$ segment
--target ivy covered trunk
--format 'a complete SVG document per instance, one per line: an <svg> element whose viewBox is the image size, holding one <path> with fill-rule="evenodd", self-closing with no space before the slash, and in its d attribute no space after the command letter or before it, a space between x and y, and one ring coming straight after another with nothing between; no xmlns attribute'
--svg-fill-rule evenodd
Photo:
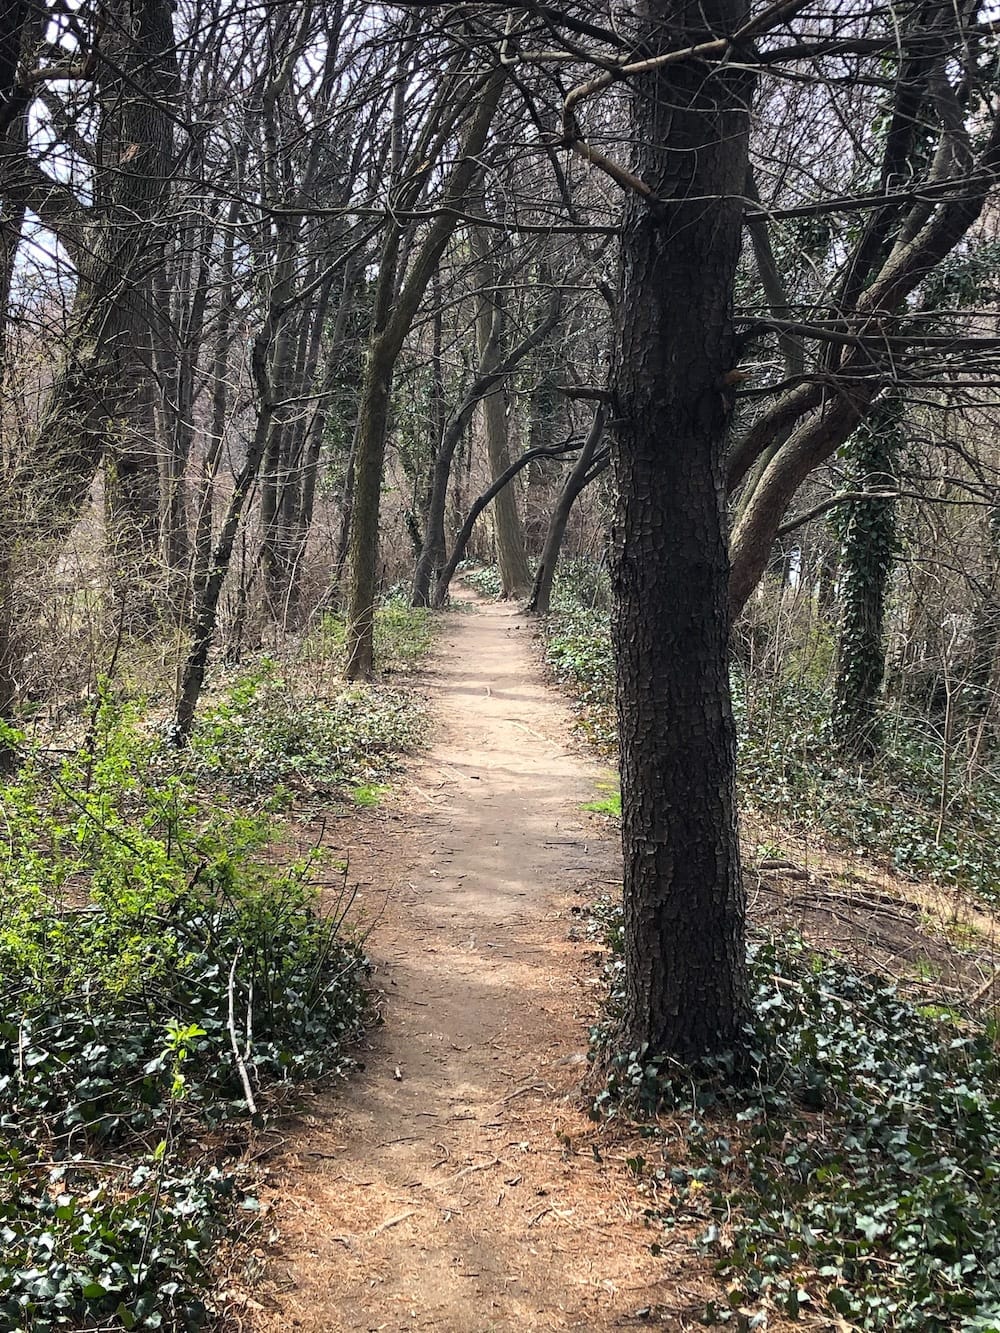
<svg viewBox="0 0 1000 1333"><path fill-rule="evenodd" d="M846 757L864 761L873 758L881 744L880 695L885 672L884 626L887 591L896 552L896 501L890 497L853 502L842 524L840 589L841 609L833 717L836 744ZM886 399L877 404L869 418L854 432L847 445L856 490L875 493L895 489L897 462L901 446L900 403L895 399Z"/></svg>
<svg viewBox="0 0 1000 1333"><path fill-rule="evenodd" d="M612 539L613 623L621 754L626 982L624 1037L636 1052L690 1059L739 1047L747 1008L744 918L734 795L735 735L728 678L728 560L721 463L732 406L725 387L735 357L730 304L741 241L741 203L747 167L750 83L744 75L687 57L637 78L632 94L636 170L653 197L632 196L623 230L622 345L614 381L614 463L618 492ZM650 0L638 13L640 49L649 54L686 49L708 38L737 30L747 14L744 0L718 0L686 5Z"/></svg>

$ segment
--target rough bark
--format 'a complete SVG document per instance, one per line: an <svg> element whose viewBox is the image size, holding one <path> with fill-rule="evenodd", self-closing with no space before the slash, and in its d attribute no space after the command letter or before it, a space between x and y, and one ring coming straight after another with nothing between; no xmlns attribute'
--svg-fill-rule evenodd
<svg viewBox="0 0 1000 1333"><path fill-rule="evenodd" d="M94 77L100 107L93 203L86 209L26 156L3 155L4 192L24 203L52 227L76 261L78 279L69 340L34 441L23 462L18 490L24 505L24 520L38 536L50 540L63 538L76 520L102 456L110 459L109 513L111 554L117 568L141 567L148 573L158 547L157 457L150 371L152 359L151 279L163 256L162 212L173 168L171 105L176 91L171 6L168 0L143 0L128 5L116 0L93 55Z"/></svg>
<svg viewBox="0 0 1000 1333"><path fill-rule="evenodd" d="M731 405L722 386L734 356L731 304L741 233L740 207L731 201L744 190L748 157L747 80L688 58L637 78L632 89L632 139L638 146L637 173L651 197L632 196L623 232L622 341L614 378L615 414L614 466L618 492L612 537L613 639L616 659L623 820L626 993L623 1020L628 1046L642 1053L691 1059L740 1046L747 1009L744 914L735 810L735 735L728 681L728 575L722 466ZM744 0L674 6L666 0L651 0L639 16L643 49L653 54L733 32L747 15Z"/></svg>

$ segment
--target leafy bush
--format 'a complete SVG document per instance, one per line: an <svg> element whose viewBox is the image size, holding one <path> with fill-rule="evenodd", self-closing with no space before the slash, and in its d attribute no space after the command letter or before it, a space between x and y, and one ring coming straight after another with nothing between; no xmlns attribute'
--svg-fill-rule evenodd
<svg viewBox="0 0 1000 1333"><path fill-rule="evenodd" d="M584 558L569 558L563 557L558 564L552 599L554 610L571 611L579 609L605 612L605 620L611 606L610 576L606 563Z"/></svg>
<svg viewBox="0 0 1000 1333"><path fill-rule="evenodd" d="M750 1078L735 1082L730 1061L719 1060L696 1075L634 1052L615 1057L609 1083L597 1100L598 1112L612 1111L623 1094L644 1108L681 1112L685 1125L689 1163L670 1166L665 1142L662 1166L652 1166L656 1216L665 1227L700 1216L706 1221L699 1244L717 1255L729 1296L706 1313L707 1322L729 1322L734 1308L760 1301L791 1314L824 1307L857 1327L906 1333L937 1329L986 1330L1000 1328L1000 1238L995 1225L1000 1196L1000 1059L985 1034L946 1010L914 1007L883 979L859 975L835 959L818 956L794 940L760 943L752 959L753 1021L749 1032ZM620 913L608 911L606 931L614 952L612 987L620 985ZM601 1029L594 1040L608 1041L608 1029Z"/></svg>
<svg viewBox="0 0 1000 1333"><path fill-rule="evenodd" d="M614 668L607 614L598 610L577 608L564 610L557 609L546 619L544 631L546 659L556 678L578 702L581 711L580 728L603 754L610 755L617 750L617 734L614 707Z"/></svg>
<svg viewBox="0 0 1000 1333"><path fill-rule="evenodd" d="M10 1147L0 1150L3 1174L0 1190L0 1238L4 1246L0 1266L0 1327L42 1333L61 1328L200 1329L209 1320L203 1294L209 1278L206 1259L221 1230L220 1214L233 1200L235 1177L214 1170L177 1172L162 1170L155 1164L141 1164L121 1179L112 1163L104 1180L98 1168L69 1163L52 1166L28 1162Z"/></svg>
<svg viewBox="0 0 1000 1333"><path fill-rule="evenodd" d="M424 608L414 608L408 604L405 593L400 592L389 596L376 608L374 622L374 645L376 664L381 672L389 673L412 668L429 650L433 641L434 623L432 613ZM344 616L327 612L321 617L318 625L305 640L304 651L307 659L339 659L345 640L346 629Z"/></svg>
<svg viewBox="0 0 1000 1333"><path fill-rule="evenodd" d="M130 710L107 700L98 711L92 748L52 765L42 751L27 755L17 777L0 788L6 837L0 845L0 971L7 983L0 1004L0 1150L5 1166L0 1195L0 1327L29 1330L81 1327L195 1329L205 1322L204 1291L209 1250L238 1194L238 1173L198 1162L197 1135L206 1128L247 1119L279 1084L347 1069L347 1048L366 1016L365 960L357 943L344 935L339 917L321 916L309 879L311 859L280 872L257 855L272 833L266 819L228 811L199 797Z"/></svg>
<svg viewBox="0 0 1000 1333"><path fill-rule="evenodd" d="M462 568L462 579L484 597L492 599L500 599L503 595L503 587L498 567L490 565L468 565Z"/></svg>

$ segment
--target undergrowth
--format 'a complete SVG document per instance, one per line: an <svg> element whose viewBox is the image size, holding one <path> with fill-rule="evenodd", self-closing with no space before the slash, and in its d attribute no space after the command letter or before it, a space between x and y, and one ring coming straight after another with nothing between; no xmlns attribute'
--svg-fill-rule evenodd
<svg viewBox="0 0 1000 1333"><path fill-rule="evenodd" d="M942 759L941 744L932 724L915 716L900 719L887 733L883 751L872 764L850 768L840 761L830 737L828 692L802 680L773 682L758 705L752 680L734 671L734 698L740 737L740 783L745 803L788 828L820 828L856 853L886 857L899 870L929 877L943 884L972 889L993 902L1000 896L1000 774L983 771L975 785L956 783L947 795L944 819L940 817Z"/></svg>
<svg viewBox="0 0 1000 1333"><path fill-rule="evenodd" d="M420 744L426 719L417 699L408 691L379 684L338 685L321 693L311 691L267 656L231 684L223 696L206 706L192 733L190 750L203 780L219 781L244 793L270 793L276 804L296 791L312 794L384 784L398 769L402 753Z"/></svg>
<svg viewBox="0 0 1000 1333"><path fill-rule="evenodd" d="M462 578L470 586L484 597L492 599L500 599L503 594L503 587L498 567L491 565L483 565L468 563L461 567Z"/></svg>
<svg viewBox="0 0 1000 1333"><path fill-rule="evenodd" d="M374 657L380 675L404 672L414 666L428 651L432 643L434 622L432 613L425 608L414 608L408 604L404 593L392 593L376 608L374 619ZM327 612L320 617L317 624L306 637L302 648L306 660L330 661L339 659L345 641L346 623L342 613Z"/></svg>
<svg viewBox="0 0 1000 1333"><path fill-rule="evenodd" d="M342 930L342 914L320 915L310 883L315 857L279 871L259 855L273 834L267 817L234 813L199 796L183 775L168 771L158 739L140 725L136 709L106 699L97 714L92 749L55 760L42 750L25 751L19 773L0 789L5 836L0 845L0 968L6 982L0 1008L0 1241L0 1328L33 1330L82 1327L195 1329L205 1325L209 1255L226 1219L240 1202L249 1209L238 1169L207 1149L205 1135L259 1116L281 1084L346 1070L349 1046L367 1015L361 947Z"/></svg>
<svg viewBox="0 0 1000 1333"><path fill-rule="evenodd" d="M830 690L802 675L771 678L763 683L734 666L733 693L739 744L738 779L742 808L792 829L819 830L856 854L884 858L898 870L973 891L994 902L1000 893L1000 776L995 768L981 771L975 784L954 777L946 793L942 819L942 747L933 721L901 715L886 732L884 753L871 765L850 767L839 758L830 727ZM558 679L579 704L581 729L604 756L614 756L617 747L614 702L614 671L607 610L582 603L574 579L562 588L543 630L546 659Z"/></svg>
<svg viewBox="0 0 1000 1333"><path fill-rule="evenodd" d="M0 741L18 760L17 772L0 783L0 1100L0 1331L40 1333L62 1329L159 1329L190 1333L213 1322L211 1263L220 1241L259 1210L244 1160L250 1135L288 1096L295 1083L349 1072L352 1046L370 1016L362 945L343 920L351 902L343 866L330 868L319 850L279 869L269 848L282 833L273 816L300 791L331 790L358 806L376 803L405 750L421 739L423 718L410 693L384 685L323 687L338 668L343 623L327 616L287 663L267 658L216 690L201 712L190 747L177 753L142 700L106 679L79 707L63 734L31 738L6 726ZM430 646L431 619L392 601L377 614L377 644L382 670L407 671ZM318 880L335 890L320 909Z"/></svg>
<svg viewBox="0 0 1000 1333"><path fill-rule="evenodd" d="M647 1219L653 1228L698 1227L700 1248L714 1257L726 1293L704 1311L704 1323L763 1327L768 1308L796 1317L806 1311L848 1321L847 1326L896 1333L962 1329L964 1333L1000 1329L1000 1236L995 1225L1000 1198L1000 1061L988 1034L946 1009L911 1004L886 979L860 975L835 958L819 956L794 939L758 942L751 959L753 1018L747 1033L751 1076L734 1081L731 1061L719 1060L696 1075L634 1052L613 1057L608 1082L595 1101L595 1115L617 1114L622 1108L648 1115L649 1155L629 1160L648 1202ZM622 996L620 910L607 908L603 927L612 951L610 1020L592 1034L596 1051L607 1045Z"/></svg>
<svg viewBox="0 0 1000 1333"><path fill-rule="evenodd" d="M283 662L265 655L220 690L203 708L191 737L190 752L202 781L221 783L241 794L268 794L276 807L301 792L311 795L383 786L398 769L401 756L422 742L426 718L418 698L408 689L383 682L345 685L338 670L344 643L344 618L331 613L324 615L305 641L298 657ZM393 597L375 610L375 648L380 677L409 671L429 651L433 630L431 612L407 606Z"/></svg>

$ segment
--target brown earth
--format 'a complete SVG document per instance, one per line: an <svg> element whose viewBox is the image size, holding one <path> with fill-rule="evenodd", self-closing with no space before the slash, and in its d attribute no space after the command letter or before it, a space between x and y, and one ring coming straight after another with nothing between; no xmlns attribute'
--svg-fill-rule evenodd
<svg viewBox="0 0 1000 1333"><path fill-rule="evenodd" d="M602 821L582 811L608 773L573 748L569 706L542 679L523 618L508 606L482 604L447 616L427 684L436 717L433 743L394 802L375 815L350 851L352 871L362 874L362 910L377 916L368 944L384 999L385 1020L362 1073L345 1088L319 1097L270 1168L274 1189L270 1218L276 1232L253 1325L256 1330L440 1330L445 1333L519 1329L616 1329L650 1324L685 1329L700 1301L676 1275L679 1254L654 1257L625 1153L604 1140L599 1152L581 1093L587 1030L599 994L593 950L577 941L582 905L616 879L617 845Z"/></svg>
<svg viewBox="0 0 1000 1333"><path fill-rule="evenodd" d="M525 619L509 606L469 602L446 617L426 682L434 717L432 745L385 807L353 818L339 852L348 857L383 1002L384 1025L374 1033L365 1068L344 1087L318 1095L267 1158L262 1277L251 1298L230 1296L234 1325L254 1332L372 1330L490 1333L511 1330L695 1329L707 1301L721 1296L709 1259L699 1259L690 1242L707 1220L695 1213L668 1232L646 1218L657 1186L635 1163L653 1150L637 1126L591 1123L582 1091L587 1034L602 993L599 952L582 927L588 904L620 882L618 840L608 821L582 810L611 775L573 744L571 708L544 680ZM786 839L794 859L759 863L747 875L751 917L766 929L796 928L820 947L835 947L862 967L902 972L923 989L995 1003L997 959L993 918L968 923L975 947L953 948L947 915L880 871L866 875ZM683 1157L683 1126L666 1123L655 1153ZM814 1330L837 1327L810 1317ZM773 1333L787 1325L772 1313Z"/></svg>

